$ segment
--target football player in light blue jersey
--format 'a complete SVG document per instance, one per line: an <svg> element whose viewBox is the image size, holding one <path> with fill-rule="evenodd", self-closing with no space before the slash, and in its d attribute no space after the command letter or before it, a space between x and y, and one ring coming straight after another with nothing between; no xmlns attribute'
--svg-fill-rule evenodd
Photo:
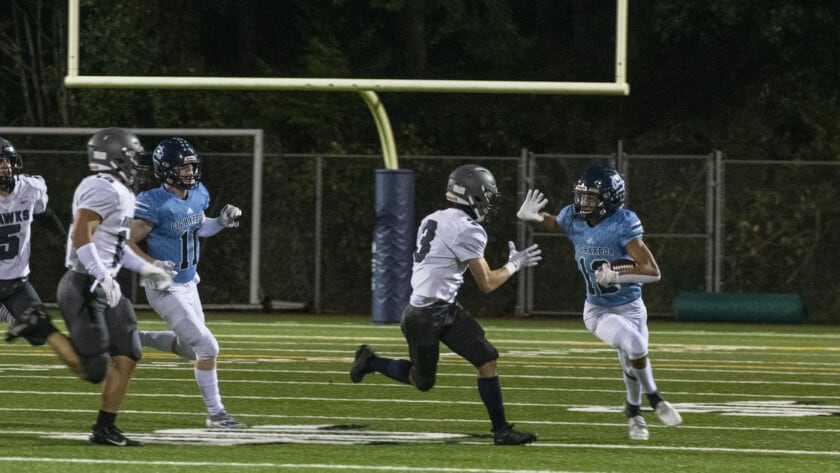
<svg viewBox="0 0 840 473"><path fill-rule="evenodd" d="M625 182L617 171L608 167L594 166L585 170L574 186L574 203L566 206L556 216L542 211L548 201L538 189L528 190L525 200L517 214L518 218L532 224L541 231L562 232L573 244L577 269L583 275L586 291L583 319L588 330L608 345L617 349L626 388L625 412L628 418L629 437L633 440L648 440L649 434L646 423L641 414L642 393L644 392L658 417L667 427L682 424L681 415L658 392L648 357L647 311L642 299L642 284L659 281L660 271L652 253L643 241L643 227L637 215L625 207Z"/></svg>
<svg viewBox="0 0 840 473"><path fill-rule="evenodd" d="M206 188L200 181L201 168L199 155L188 141L179 137L171 137L159 142L153 154L154 174L161 183L160 187L138 194L129 244L136 249L139 242L145 239L148 253L154 259L171 263L177 274L170 288L161 289L147 281L145 285L147 299L152 307L167 323L171 331L140 331L141 345L178 355L195 361L194 372L208 415L205 425L210 428L243 428L247 426L227 413L221 399L216 368L220 345L207 327L197 288L199 278L196 270L200 255L200 238L214 235L225 228L238 227L241 210L230 204L224 206L218 218L209 218L204 215L211 199Z"/></svg>

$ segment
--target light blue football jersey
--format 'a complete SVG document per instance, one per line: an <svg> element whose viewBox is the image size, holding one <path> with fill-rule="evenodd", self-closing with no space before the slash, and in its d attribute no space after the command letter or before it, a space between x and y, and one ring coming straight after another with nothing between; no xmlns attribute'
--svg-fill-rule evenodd
<svg viewBox="0 0 840 473"><path fill-rule="evenodd" d="M579 271L583 275L586 286L586 300L592 304L603 307L613 307L620 306L641 298L642 292L640 283L624 283L608 288L597 284L595 272L603 263L622 258L632 259L626 251L626 245L633 240L643 237L643 227L637 215L631 210L621 209L594 227L590 227L583 218L575 217L574 205L568 205L561 210L557 217L557 223L573 244L575 253L575 261Z"/></svg>
<svg viewBox="0 0 840 473"><path fill-rule="evenodd" d="M179 283L193 281L200 256L200 242L198 234L203 218L204 212L209 206L209 194L203 183L198 183L196 188L189 191L186 200L179 199L162 186L151 190L142 192L137 196L134 217L150 222L154 228L146 237L148 254L157 260L173 261L178 272L173 281Z"/></svg>

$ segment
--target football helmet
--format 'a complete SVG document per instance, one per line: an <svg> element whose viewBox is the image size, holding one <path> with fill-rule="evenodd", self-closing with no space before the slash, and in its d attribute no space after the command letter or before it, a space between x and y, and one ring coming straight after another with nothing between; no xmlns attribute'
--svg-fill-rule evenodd
<svg viewBox="0 0 840 473"><path fill-rule="evenodd" d="M586 219L595 216L602 218L612 215L619 209L625 206L625 182L619 173L611 168L600 166L593 166L586 169L581 176L575 183L574 190L574 208L577 216ZM598 202L594 205L590 205L582 200L587 196L594 196Z"/></svg>
<svg viewBox="0 0 840 473"><path fill-rule="evenodd" d="M465 207L471 215L477 222L481 222L495 213L497 209L499 194L493 174L487 169L481 166L473 164L467 164L454 169L449 177L446 192L446 199L455 204Z"/></svg>
<svg viewBox="0 0 840 473"><path fill-rule="evenodd" d="M3 172L0 176L0 188L10 193L14 188L16 180L16 176L22 172L23 168L21 157L16 152L15 148L9 141L3 138L0 138L0 160L8 160L11 167L11 173L7 175Z"/></svg>
<svg viewBox="0 0 840 473"><path fill-rule="evenodd" d="M154 175L159 181L183 190L190 190L196 187L201 177L200 157L194 147L186 139L179 137L171 137L163 140L155 148L152 158ZM184 174L183 166L191 166L191 173Z"/></svg>
<svg viewBox="0 0 840 473"><path fill-rule="evenodd" d="M95 133L89 140L87 146L89 167L92 172L116 172L128 186L132 185L139 172L148 168L139 164L138 156L145 151L137 136L127 130L120 128L106 128Z"/></svg>

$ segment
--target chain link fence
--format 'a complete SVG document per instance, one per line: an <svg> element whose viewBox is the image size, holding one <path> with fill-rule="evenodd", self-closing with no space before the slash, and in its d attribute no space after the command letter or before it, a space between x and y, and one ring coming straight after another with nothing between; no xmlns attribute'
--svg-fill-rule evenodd
<svg viewBox="0 0 840 473"><path fill-rule="evenodd" d="M840 182L840 163L767 162L741 161L713 153L706 155L633 155L618 148L617 153L600 155L539 154L526 151L517 156L401 156L400 167L414 170L416 184L415 213L417 221L435 209L446 206L444 191L449 171L464 163L478 163L494 172L503 197L499 215L486 225L489 237L486 257L492 268L502 265L507 259L507 241L540 243L544 253L544 262L487 296L467 277L459 297L478 317L518 314L579 316L584 298L583 282L574 265L572 248L563 236L532 233L514 217L527 187L538 187L550 200L548 211L555 212L572 201L572 184L586 166L597 163L617 166L626 175L629 207L642 218L646 240L662 270L663 280L645 287L645 299L652 317L670 317L674 297L681 291L796 292L806 297L812 322L839 321L840 282L829 275L840 250L840 212L835 182ZM374 225L375 169L382 166L381 155L321 155L265 152L262 181L259 272L260 299L293 301L310 310L331 313L371 313L371 244ZM242 226L203 241L200 268L202 297L208 307L249 301L252 196L254 191L253 158L247 138L186 137L195 143L203 159L204 181L212 197L209 213L212 217L228 201L243 208ZM6 136L18 147L27 173L43 175L49 187L50 205L65 224L69 224L73 189L87 173L86 139L75 136ZM54 302L56 285L64 269L64 246L34 223L31 280L45 301ZM146 303L130 271L122 271L120 281L138 304Z"/></svg>

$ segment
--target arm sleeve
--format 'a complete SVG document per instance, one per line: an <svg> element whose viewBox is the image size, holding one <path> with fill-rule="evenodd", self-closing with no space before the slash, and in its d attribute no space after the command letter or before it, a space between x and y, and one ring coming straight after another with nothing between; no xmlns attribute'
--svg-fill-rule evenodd
<svg viewBox="0 0 840 473"><path fill-rule="evenodd" d="M205 215L203 219L200 227L197 233L198 237L207 237L212 236L220 232L224 227L219 223L217 218L209 218Z"/></svg>
<svg viewBox="0 0 840 473"><path fill-rule="evenodd" d="M95 244L91 242L80 247L76 251L78 259L82 263L89 274L100 280L104 278L108 273L98 254Z"/></svg>
<svg viewBox="0 0 840 473"><path fill-rule="evenodd" d="M129 245L125 245L123 254L122 259L122 265L126 268L130 270L138 273L142 273L145 267L149 263L137 254Z"/></svg>

